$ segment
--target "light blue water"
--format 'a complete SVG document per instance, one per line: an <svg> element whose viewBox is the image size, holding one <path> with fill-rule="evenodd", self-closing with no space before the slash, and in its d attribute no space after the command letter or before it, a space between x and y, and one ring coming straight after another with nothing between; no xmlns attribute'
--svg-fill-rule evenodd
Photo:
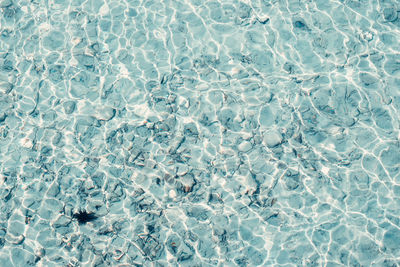
<svg viewBox="0 0 400 267"><path fill-rule="evenodd" d="M47 0L0 0L0 266L359 266L400 266L400 3L396 1L336 0L171 1ZM84 221L85 212L92 215L92 220Z"/></svg>

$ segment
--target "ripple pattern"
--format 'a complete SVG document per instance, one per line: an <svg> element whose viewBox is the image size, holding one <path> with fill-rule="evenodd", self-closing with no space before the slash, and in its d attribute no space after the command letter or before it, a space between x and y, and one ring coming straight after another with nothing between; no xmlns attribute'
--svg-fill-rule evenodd
<svg viewBox="0 0 400 267"><path fill-rule="evenodd" d="M382 0L251 0L202 1L198 0L0 0L0 266L372 266L400 266L400 5L398 1Z"/></svg>

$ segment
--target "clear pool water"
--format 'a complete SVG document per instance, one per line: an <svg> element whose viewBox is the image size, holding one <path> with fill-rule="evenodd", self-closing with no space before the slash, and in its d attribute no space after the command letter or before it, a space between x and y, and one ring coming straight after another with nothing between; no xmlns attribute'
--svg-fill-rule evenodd
<svg viewBox="0 0 400 267"><path fill-rule="evenodd" d="M384 266L399 266L400 262L400 13L400 3L395 0L249 0L245 1L151 0L0 0L0 266Z"/></svg>

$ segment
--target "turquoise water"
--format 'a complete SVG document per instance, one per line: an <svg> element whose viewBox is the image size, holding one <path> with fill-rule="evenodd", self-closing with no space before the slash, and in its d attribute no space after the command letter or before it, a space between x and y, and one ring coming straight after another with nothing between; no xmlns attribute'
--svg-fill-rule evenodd
<svg viewBox="0 0 400 267"><path fill-rule="evenodd" d="M351 266L400 266L400 2L394 1L336 0L174 1L31 0L0 0L0 266Z"/></svg>

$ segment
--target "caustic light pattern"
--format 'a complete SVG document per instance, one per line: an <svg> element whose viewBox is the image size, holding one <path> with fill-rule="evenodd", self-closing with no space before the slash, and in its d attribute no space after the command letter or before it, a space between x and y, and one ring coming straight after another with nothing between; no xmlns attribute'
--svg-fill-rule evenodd
<svg viewBox="0 0 400 267"><path fill-rule="evenodd" d="M395 0L242 0L211 1L193 0L0 0L0 266L347 266L400 266L400 2Z"/></svg>

